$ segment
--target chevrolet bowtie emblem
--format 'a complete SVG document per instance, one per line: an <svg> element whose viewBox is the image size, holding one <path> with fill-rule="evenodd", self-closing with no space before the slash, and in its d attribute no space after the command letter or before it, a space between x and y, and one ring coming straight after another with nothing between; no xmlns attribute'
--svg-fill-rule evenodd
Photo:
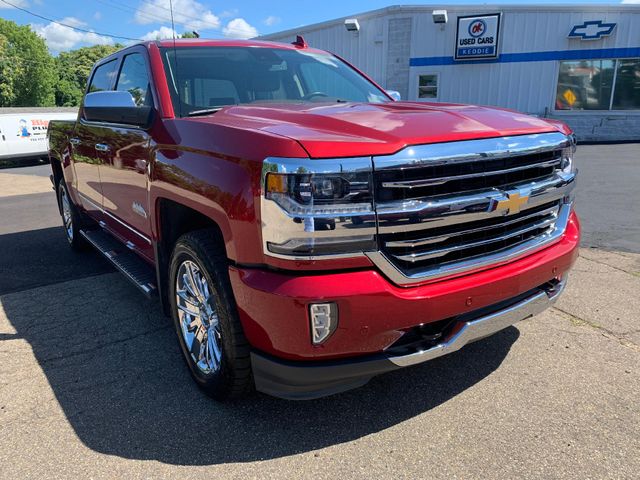
<svg viewBox="0 0 640 480"><path fill-rule="evenodd" d="M520 212L521 207L527 203L529 199L529 195L517 191L515 192L506 192L507 199L497 201L496 205L495 210L504 210L506 214L516 214Z"/></svg>

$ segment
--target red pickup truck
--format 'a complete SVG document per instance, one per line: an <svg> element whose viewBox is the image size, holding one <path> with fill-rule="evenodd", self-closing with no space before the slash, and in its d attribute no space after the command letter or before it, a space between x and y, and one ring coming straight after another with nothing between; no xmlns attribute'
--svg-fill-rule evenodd
<svg viewBox="0 0 640 480"><path fill-rule="evenodd" d="M77 121L53 121L49 127L52 176L67 237L73 249L92 244L147 295L158 296L166 313L173 319L181 347L193 378L204 391L218 400L239 396L253 389L288 399L316 398L364 385L372 376L439 357L544 310L558 298L577 253L580 231L573 205L575 137L566 125L497 108L452 104L401 102L336 55L308 47L301 38L290 45L258 41L215 40L152 41L130 46L95 64Z"/></svg>

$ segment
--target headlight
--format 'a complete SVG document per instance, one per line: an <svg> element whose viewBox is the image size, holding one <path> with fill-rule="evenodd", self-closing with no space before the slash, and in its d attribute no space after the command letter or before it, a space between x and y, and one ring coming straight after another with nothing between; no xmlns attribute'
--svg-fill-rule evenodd
<svg viewBox="0 0 640 480"><path fill-rule="evenodd" d="M561 155L561 160L560 169L565 173L574 173L576 170L574 156L575 156L577 141L574 133L569 136L571 144L563 149Z"/></svg>
<svg viewBox="0 0 640 480"><path fill-rule="evenodd" d="M269 158L264 163L262 206L263 241L266 254L288 258L309 258L329 255L352 256L376 248L375 237L375 219L372 190L372 166L370 158L357 158L324 160L300 159L277 159Z"/></svg>
<svg viewBox="0 0 640 480"><path fill-rule="evenodd" d="M291 174L281 173L267 173L266 180L265 195L267 199L275 201L279 205L288 213L292 215L328 215L333 216L342 214L365 213L371 213L371 185L370 172L362 173L325 174L295 173Z"/></svg>

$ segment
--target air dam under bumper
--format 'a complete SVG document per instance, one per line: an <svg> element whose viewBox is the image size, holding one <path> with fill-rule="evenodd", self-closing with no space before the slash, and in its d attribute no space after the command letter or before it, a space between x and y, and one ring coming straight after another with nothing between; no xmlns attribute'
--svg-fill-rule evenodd
<svg viewBox="0 0 640 480"><path fill-rule="evenodd" d="M417 364L457 351L470 342L486 337L520 321L527 319L543 311L553 305L566 285L566 275L561 282L554 284L549 283L533 291L526 297L519 296L513 303L501 302L502 308L487 314L483 308L475 319L472 312L461 317L441 342L425 350L401 356L379 354L345 360L314 362L295 362L285 361L258 353L252 353L252 365L257 390L281 398L296 400L311 399L334 394L364 385L369 379L378 374Z"/></svg>

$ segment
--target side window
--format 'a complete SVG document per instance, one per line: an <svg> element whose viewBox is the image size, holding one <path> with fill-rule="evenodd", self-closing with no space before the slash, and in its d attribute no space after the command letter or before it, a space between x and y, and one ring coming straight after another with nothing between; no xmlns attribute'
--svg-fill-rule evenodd
<svg viewBox="0 0 640 480"><path fill-rule="evenodd" d="M94 73L89 86L88 93L111 89L112 81L115 75L116 61L115 59L97 67Z"/></svg>
<svg viewBox="0 0 640 480"><path fill-rule="evenodd" d="M126 91L130 93L138 106L147 105L152 105L151 95L149 93L149 78L145 60L142 54L138 53L134 53L125 56L118 79L116 90L121 91Z"/></svg>

